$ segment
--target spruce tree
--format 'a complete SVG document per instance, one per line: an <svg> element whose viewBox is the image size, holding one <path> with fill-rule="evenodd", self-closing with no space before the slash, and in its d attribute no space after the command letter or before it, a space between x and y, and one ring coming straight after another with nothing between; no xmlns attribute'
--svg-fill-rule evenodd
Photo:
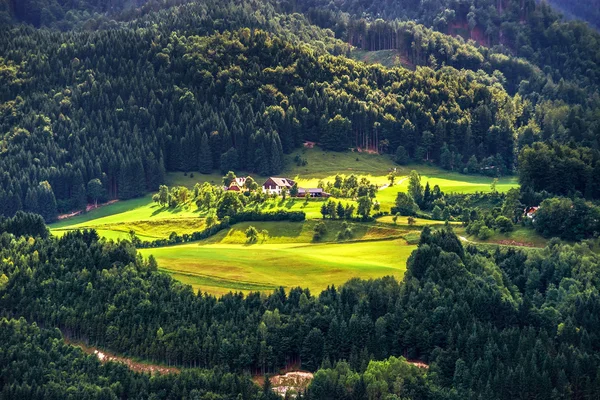
<svg viewBox="0 0 600 400"><path fill-rule="evenodd" d="M204 174L208 174L212 172L213 166L212 155L208 138L208 136L205 132L202 136L200 144L198 163L199 171Z"/></svg>

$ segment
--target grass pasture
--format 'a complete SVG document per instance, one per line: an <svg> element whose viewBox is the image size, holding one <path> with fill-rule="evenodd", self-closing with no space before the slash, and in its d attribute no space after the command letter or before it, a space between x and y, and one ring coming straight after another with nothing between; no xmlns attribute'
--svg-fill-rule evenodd
<svg viewBox="0 0 600 400"><path fill-rule="evenodd" d="M147 258L151 253L156 258L161 269L184 283L192 285L195 290L218 295L232 291L241 291L245 292L264 290L269 291L281 286L289 289L297 286L308 287L314 294L332 284L339 285L354 277L366 279L392 275L401 280L406 270L406 261L416 246L409 245L402 239L335 244L283 243L274 244L270 243L249 245L243 244L214 244L194 243L162 248L139 250Z"/></svg>
<svg viewBox="0 0 600 400"><path fill-rule="evenodd" d="M406 261L418 242L421 228L426 225L441 226L443 222L417 219L415 226L409 226L406 217L400 217L395 225L390 215L369 223L349 223L353 235L350 239L338 240L338 234L344 229L341 221L326 221L327 232L318 244L313 242L314 228L323 219L320 212L323 200L288 199L269 200L258 207L261 212L272 212L280 209L306 212L307 220L303 222L249 222L237 224L203 241L167 247L139 250L144 257L154 255L161 269L180 281L192 285L195 290L219 295L231 291L269 291L281 286L289 289L296 286L308 287L316 293L331 284L339 285L354 277L373 278L390 275L401 279L405 272ZM362 152L330 153L316 148L310 149L304 148L287 156L286 169L279 175L294 179L303 187L316 187L319 181L333 182L336 174L363 177L382 188L376 196L382 211L389 211L394 204L398 192L408 190L408 174L414 169L421 173L423 186L428 180L431 187L438 184L445 193L459 192L464 193L489 192L492 178L462 175L423 164L400 167L390 157ZM129 231L135 231L140 240L147 241L168 237L173 232L180 234L190 233L204 229L205 210L200 210L192 203L176 209L163 208L151 202L151 194L141 198L117 202L75 217L60 221L50 226L52 233L58 236L75 229L92 228L107 239L129 239ZM221 173L201 174L168 173L166 185L193 187L196 182L221 183ZM530 232L518 230L503 238L490 238L490 243L502 240L537 244L537 238L526 237ZM269 232L266 241L259 235L258 243L246 244L245 230L251 225ZM517 185L517 179L511 177L499 179L496 189L503 192ZM397 174L396 185L388 187L387 174L395 169ZM297 154L307 161L306 166L297 166L294 159ZM260 185L266 177L252 175ZM457 232L464 236L464 229L455 223ZM342 203L356 203L352 200L342 199ZM247 175L239 171L238 176Z"/></svg>

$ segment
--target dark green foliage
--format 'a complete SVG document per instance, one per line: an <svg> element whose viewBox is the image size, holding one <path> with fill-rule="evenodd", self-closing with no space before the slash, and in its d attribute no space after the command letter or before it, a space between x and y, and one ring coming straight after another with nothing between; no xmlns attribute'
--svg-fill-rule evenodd
<svg viewBox="0 0 600 400"><path fill-rule="evenodd" d="M395 157L394 159L396 163L401 165L405 165L410 163L410 158L404 146L398 146L395 153Z"/></svg>
<svg viewBox="0 0 600 400"><path fill-rule="evenodd" d="M587 203L581 199L572 200L567 198L552 198L544 200L540 205L540 209L535 213L533 224L537 231L546 237L558 237L568 240L580 240L594 236L597 236L600 232L600 207Z"/></svg>
<svg viewBox="0 0 600 400"><path fill-rule="evenodd" d="M226 191L221 197L217 205L217 215L221 220L226 216L230 217L240 211L244 207L240 199L238 192L230 191Z"/></svg>
<svg viewBox="0 0 600 400"><path fill-rule="evenodd" d="M198 164L198 168L201 173L207 174L211 173L213 167L212 154L207 134L205 132L202 137L200 142L200 146Z"/></svg>
<svg viewBox="0 0 600 400"><path fill-rule="evenodd" d="M554 390L562 398L592 399L598 384L599 326L591 311L598 306L598 256L583 244L574 248L552 244L550 248L526 253L508 249L488 253L465 247L449 228L434 232L425 227L418 248L411 257L403 284L389 278L370 281L352 280L341 288L329 288L317 296L298 288L286 292L281 289L268 296L231 294L218 299L193 293L191 289L156 271L156 262L142 262L129 243L102 243L94 232L72 232L61 238L38 239L33 243L15 240L7 233L0 235L0 259L13 259L13 263L0 263L0 272L9 278L0 289L0 309L7 313L36 319L48 326L56 326L115 351L179 365L222 366L234 371L255 370L276 371L290 360L300 360L310 369L348 359L350 369L360 372L367 370L370 359L402 355L430 363L430 374L417 376L412 388L425 391L414 398L430 398L426 388L462 399L513 399L515 395L551 397ZM526 360L534 360L535 367L523 376ZM335 399L352 398L343 390ZM351 387L361 388L358 378ZM275 320L266 311L280 315ZM483 388L480 381L491 382Z"/></svg>
<svg viewBox="0 0 600 400"><path fill-rule="evenodd" d="M500 216L496 218L495 223L495 227L502 233L507 233L513 230L513 225L510 219L504 216Z"/></svg>
<svg viewBox="0 0 600 400"><path fill-rule="evenodd" d="M392 210L393 214L399 213L400 215L407 216L415 216L419 208L414 201L411 196L404 192L398 192L397 197L395 202L395 206Z"/></svg>
<svg viewBox="0 0 600 400"><path fill-rule="evenodd" d="M44 222L44 220L40 215L18 211L14 217L10 218L5 218L0 216L0 233L5 232L18 236L30 236L46 238L50 234Z"/></svg>
<svg viewBox="0 0 600 400"><path fill-rule="evenodd" d="M100 178L108 198L133 198L164 183L164 171L209 171L215 163L225 171L234 168L266 174L277 174L283 169L283 153L292 151L305 140L321 142L325 148L343 150L349 147L393 151L402 144L410 157L415 155L421 140L417 132L433 132L426 147L435 156L445 141L454 153L469 157L481 143L484 156L494 156L499 151L485 134L471 142L462 139L470 128L469 115L485 105L494 121L509 117L505 105L511 102L503 88L490 86L494 79L468 71L422 69L415 71L366 66L341 57L327 55L320 45L339 55L341 43L327 36L321 29L310 27L301 16L275 15L266 5L252 4L271 16L268 23L256 21L252 24L276 33L243 29L256 15L239 8L231 15L230 3L220 4L193 3L185 6L175 19L172 10L148 14L130 25L119 24L117 29L66 33L17 27L4 31L0 41L0 66L4 71L0 100L3 104L0 130L5 133L0 169L9 173L0 177L0 198L15 198L15 202L1 201L3 215L12 215L23 207L28 191L47 179L55 194L58 212L82 205L80 174L84 183ZM214 24L227 14L229 32L219 33ZM25 63L28 54L40 54L40 60ZM429 96L433 88L444 95ZM153 29L139 31L136 24ZM21 159L33 160L21 166ZM309 44L296 41L302 36ZM314 46L311 37L319 37ZM458 110L448 116L446 110ZM385 98L395 98L391 105Z"/></svg>
<svg viewBox="0 0 600 400"><path fill-rule="evenodd" d="M600 198L600 151L587 148L581 148L575 149L555 143L550 146L537 142L533 147L526 147L519 156L519 178L524 190L530 189L535 192L545 191L559 195L572 195L578 192L589 198Z"/></svg>
<svg viewBox="0 0 600 400"><path fill-rule="evenodd" d="M239 167L239 158L238 153L236 149L232 147L226 152L221 155L220 160L220 171L224 174L228 171L236 171Z"/></svg>
<svg viewBox="0 0 600 400"><path fill-rule="evenodd" d="M137 373L130 371L127 366L117 363L101 364L95 355L86 355L80 348L65 344L59 329L40 329L34 324L28 324L24 319L16 320L0 319L0 376L2 376L2 388L0 399L22 399L58 400L67 398L104 400L121 398L126 399L149 399L196 398L201 393L205 393L204 398L218 399L234 399L241 394L246 399L259 399L258 389L247 376L242 377L216 370L186 370L176 374L162 376Z"/></svg>
<svg viewBox="0 0 600 400"><path fill-rule="evenodd" d="M101 180L96 178L89 181L87 185L87 195L94 203L97 207L98 200L103 199L105 195L105 192Z"/></svg>
<svg viewBox="0 0 600 400"><path fill-rule="evenodd" d="M564 13L569 17L578 18L588 22L597 29L600 29L600 0L584 0L580 1L562 0L549 0L549 3L556 7L559 11Z"/></svg>

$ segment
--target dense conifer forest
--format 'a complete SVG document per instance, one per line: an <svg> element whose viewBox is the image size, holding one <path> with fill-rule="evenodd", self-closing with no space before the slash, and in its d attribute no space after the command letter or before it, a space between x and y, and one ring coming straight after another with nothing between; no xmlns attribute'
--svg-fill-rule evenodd
<svg viewBox="0 0 600 400"><path fill-rule="evenodd" d="M2 281L0 305L5 315L59 328L71 337L81 338L125 354L173 365L213 368L239 373L272 372L292 361L311 371L321 368L306 398L356 398L371 368L389 368L391 383L401 376L407 381L400 392L411 398L452 399L478 398L499 399L527 398L536 395L546 398L595 398L600 388L598 357L599 259L585 244L568 246L552 243L539 253L510 250L481 251L472 246L464 247L449 227L433 233L427 228L409 261L407 274L401 283L391 278L370 281L352 280L340 288L331 287L319 294L298 288L287 293L282 289L268 296L230 294L219 299L198 293L157 271L154 260L142 261L128 242L117 244L99 240L95 231L74 232L60 239L1 234ZM378 367L370 361L379 360L394 364L393 355L430 362L430 371L425 377L416 370L404 373L384 363ZM17 373L3 377L6 386L24 384ZM86 378L92 381L107 372L95 365ZM40 341L36 328L21 327L34 337L17 339ZM10 357L11 339L0 344ZM20 216L23 225L26 232L29 222ZM142 388L149 382L139 377ZM24 323L10 322L15 329ZM69 357L82 358L71 351Z"/></svg>
<svg viewBox="0 0 600 400"><path fill-rule="evenodd" d="M401 145L414 161L428 160L441 164L444 149L452 161L444 164L461 172L473 156L479 164L500 174L515 173L519 150L540 141L577 147L590 156L584 160L589 187L596 187L594 170L598 158L598 93L600 45L598 33L577 22L562 23L555 12L542 3L499 2L494 15L485 7L467 13L477 22L471 30L497 22L484 47L443 33L453 33L429 20L436 11L426 7L386 8L389 17L413 17L442 32L411 22L358 19L352 14L379 13L346 3L339 10L310 3L251 2L242 4L206 1L155 10L156 4L122 14L114 12L120 22L101 16L87 20L89 27L62 32L10 24L0 41L2 78L2 142L1 213L10 216L20 209L40 213L50 222L59 212L85 207L88 181L100 178L106 198L132 198L159 187L166 171L222 170L243 169L266 175L281 172L284 156L306 140L319 142L325 149L340 151L353 147L394 154ZM346 59L351 44L368 50L397 49L417 70L369 66ZM460 7L451 11L458 22L466 11ZM536 189L552 190L535 181ZM402 14L415 9L424 15Z"/></svg>

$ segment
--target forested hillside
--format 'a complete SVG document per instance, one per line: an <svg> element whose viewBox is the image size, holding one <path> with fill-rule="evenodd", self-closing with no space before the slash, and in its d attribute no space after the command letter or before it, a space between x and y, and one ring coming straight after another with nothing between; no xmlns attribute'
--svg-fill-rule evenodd
<svg viewBox="0 0 600 400"><path fill-rule="evenodd" d="M2 38L5 71L1 130L6 133L2 142L2 213L11 215L19 209L42 213L48 221L56 217L56 210L80 209L86 201L85 187L90 179L100 178L109 197L130 198L158 188L166 170L210 172L215 167L223 171L243 169L264 174L277 174L283 167L283 154L299 146L304 140L319 141L325 149L342 150L353 147L393 153L400 144L413 158L438 160L442 148L448 145L458 167L473 155L504 171L512 170L515 126L523 124L520 100L510 98L494 76L452 69L387 70L378 66L368 67L340 56L332 56L297 39L246 28L200 36L215 30L212 18L200 16L205 7L186 7L191 22L205 23L177 34L167 16L160 25L145 29L127 28L98 32L60 33L17 28ZM322 33L332 46L332 50L344 46ZM289 23L304 24L301 16L292 16ZM216 6L210 10L217 15L227 9ZM304 36L302 24L297 30L293 37ZM285 26L289 19L281 18L279 24ZM228 28L235 28L235 18Z"/></svg>
<svg viewBox="0 0 600 400"><path fill-rule="evenodd" d="M111 17L93 16L82 29L65 32L38 30L13 24L0 39L0 109L2 138L0 144L0 214L12 215L19 209L41 213L50 222L60 212L85 207L88 181L100 178L106 198L127 199L157 188L167 171L201 171L242 169L263 174L277 174L283 168L283 157L306 140L319 142L324 149L340 151L352 147L394 155L400 147L414 161L428 160L461 172L468 164L500 174L515 172L518 151L539 140L579 146L597 161L600 100L598 94L600 50L599 35L580 23L562 23L548 5L514 1L494 2L493 7L471 7L441 2L439 7L399 2L390 8L375 0L368 9L350 1L329 8L318 2L219 2L208 0L177 6L180 2L148 3L142 8L119 13L124 3L37 3L25 7L28 11L73 8L104 12L113 9ZM424 66L413 71L370 66L345 59L351 45L370 50L395 49L414 66ZM446 34L460 34L450 26L468 18L471 34L487 25L486 48ZM414 18L445 33L410 22L361 19L364 14L394 18ZM596 162L587 160L586 180L594 185L593 169ZM437 22L442 6L448 8L446 25ZM4 2L4 9L15 12L14 4Z"/></svg>
<svg viewBox="0 0 600 400"><path fill-rule="evenodd" d="M363 383L373 379L373 370L391 370L385 376L393 382L402 377L406 385L374 386L386 393L429 399L463 399L566 398L595 399L600 389L598 354L600 329L597 316L600 283L598 279L598 257L587 245L563 246L553 242L548 248L527 253L513 250L482 251L471 246L465 249L450 228L433 233L427 228L409 261L407 274L401 283L389 278L371 281L352 280L340 288L330 288L317 295L298 288L285 292L282 288L267 296L230 294L220 299L192 292L190 288L157 271L154 260L142 261L128 242L117 244L100 241L94 231L68 233L63 239L15 237L5 232L0 237L0 307L8 315L38 322L121 353L180 366L220 367L237 372L269 372L296 361L310 371L322 368L306 396L319 399L365 398L360 391L376 389ZM399 366L394 358L378 365L370 362L404 355L430 364L427 375ZM18 374L2 377L16 382ZM12 224L28 224L21 217ZM49 380L65 379L50 375Z"/></svg>
<svg viewBox="0 0 600 400"><path fill-rule="evenodd" d="M68 29L88 19L96 14L115 14L128 9L145 4L148 0L108 0L104 1L92 0L77 1L67 0L0 0L0 12L4 11L8 16L23 22L31 24L37 27L43 26L48 27L53 27L61 29Z"/></svg>
<svg viewBox="0 0 600 400"><path fill-rule="evenodd" d="M237 398L240 394L245 399L267 399L252 382L249 377L239 377L232 374L218 371L186 370L180 374L164 376L151 376L144 374L134 373L121 364L113 363L102 365L96 356L84 354L81 349L65 344L61 333L56 329L42 329L23 320L14 320L0 319L0 372L2 377L0 399L32 399L48 400L71 399L95 399L110 400L122 398L133 399L209 399Z"/></svg>
<svg viewBox="0 0 600 400"><path fill-rule="evenodd" d="M591 25L597 29L600 29L600 0L583 0L579 1L561 0L549 0L549 2L568 17L580 19L586 21Z"/></svg>

